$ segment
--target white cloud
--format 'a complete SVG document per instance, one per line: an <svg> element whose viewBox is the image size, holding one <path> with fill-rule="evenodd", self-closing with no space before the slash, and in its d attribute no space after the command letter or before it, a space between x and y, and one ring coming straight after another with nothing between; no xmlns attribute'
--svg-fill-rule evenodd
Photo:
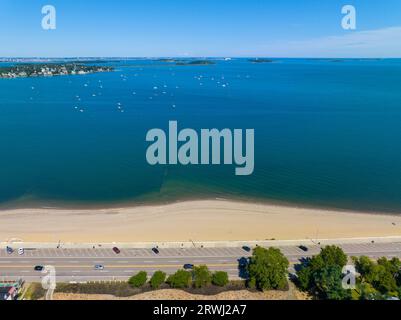
<svg viewBox="0 0 401 320"><path fill-rule="evenodd" d="M350 32L340 36L333 36L297 41L278 41L263 45L261 49L264 56L281 57L363 57L372 58L401 57L401 27L391 27L382 29L363 31L346 31ZM258 54L255 52L249 54Z"/></svg>

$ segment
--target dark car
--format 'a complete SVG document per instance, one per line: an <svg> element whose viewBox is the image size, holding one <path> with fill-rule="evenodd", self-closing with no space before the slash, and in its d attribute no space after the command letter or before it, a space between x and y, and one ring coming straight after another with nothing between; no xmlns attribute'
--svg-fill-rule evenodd
<svg viewBox="0 0 401 320"><path fill-rule="evenodd" d="M43 266L39 265L38 265L34 267L34 270L37 271L41 271L45 268Z"/></svg>
<svg viewBox="0 0 401 320"><path fill-rule="evenodd" d="M7 254L12 254L13 253L13 249L11 247L7 246L6 248Z"/></svg>
<svg viewBox="0 0 401 320"><path fill-rule="evenodd" d="M300 245L299 248L300 249L305 252L307 252L309 250L306 246L302 245Z"/></svg>
<svg viewBox="0 0 401 320"><path fill-rule="evenodd" d="M117 254L119 254L121 252L119 248L115 247L113 247L112 250Z"/></svg>
<svg viewBox="0 0 401 320"><path fill-rule="evenodd" d="M183 268L186 270L191 269L193 269L194 265L192 264L184 264Z"/></svg>
<svg viewBox="0 0 401 320"><path fill-rule="evenodd" d="M152 247L152 251L156 254L159 254L159 252L158 248L154 247L153 249Z"/></svg>
<svg viewBox="0 0 401 320"><path fill-rule="evenodd" d="M252 249L248 246L243 246L242 249L247 252L250 252L251 250Z"/></svg>

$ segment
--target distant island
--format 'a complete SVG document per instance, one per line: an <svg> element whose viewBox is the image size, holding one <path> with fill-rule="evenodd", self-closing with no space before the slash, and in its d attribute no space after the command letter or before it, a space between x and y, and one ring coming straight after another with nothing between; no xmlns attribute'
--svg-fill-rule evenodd
<svg viewBox="0 0 401 320"><path fill-rule="evenodd" d="M167 58L163 58L158 60L159 62L170 63L176 63L174 64L180 66L193 65L191 66L198 65L213 65L216 63L210 60L187 60L179 59Z"/></svg>
<svg viewBox="0 0 401 320"><path fill-rule="evenodd" d="M215 63L215 62L208 60L196 60L192 61L181 61L176 63L176 65L214 65Z"/></svg>
<svg viewBox="0 0 401 320"><path fill-rule="evenodd" d="M14 78L37 77L59 76L66 75L80 75L92 73L103 72L107 72L114 71L114 67L98 66L94 66L82 65L74 63L61 64L47 63L34 64L19 64L12 66L0 67L0 78Z"/></svg>
<svg viewBox="0 0 401 320"><path fill-rule="evenodd" d="M258 58L254 59L250 59L249 61L253 63L270 63L274 62L274 60L262 58Z"/></svg>

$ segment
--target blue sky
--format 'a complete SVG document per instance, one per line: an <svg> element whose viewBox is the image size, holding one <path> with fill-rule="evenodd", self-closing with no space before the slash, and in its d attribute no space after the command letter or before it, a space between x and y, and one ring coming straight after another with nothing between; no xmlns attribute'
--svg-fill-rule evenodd
<svg viewBox="0 0 401 320"><path fill-rule="evenodd" d="M401 0L252 0L81 0L0 0L0 56L46 56L50 57L73 56L260 56L285 57L401 57ZM41 7L48 4L55 5L57 12L57 30L46 31L41 28ZM346 4L355 5L357 12L357 27L355 31L343 30L341 26L341 7Z"/></svg>

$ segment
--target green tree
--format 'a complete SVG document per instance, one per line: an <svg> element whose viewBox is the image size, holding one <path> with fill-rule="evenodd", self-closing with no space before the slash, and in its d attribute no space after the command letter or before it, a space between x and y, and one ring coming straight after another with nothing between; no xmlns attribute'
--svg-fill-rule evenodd
<svg viewBox="0 0 401 320"><path fill-rule="evenodd" d="M371 284L364 282L357 284L357 288L354 290L352 290L352 299L355 300L377 300L382 299L382 296Z"/></svg>
<svg viewBox="0 0 401 320"><path fill-rule="evenodd" d="M342 289L342 278L343 280L342 268L347 264L347 257L341 248L334 246L327 246L323 248L319 254L308 259L297 273L299 286L302 290L307 291L316 296L323 299L331 299L336 300L351 299L351 291Z"/></svg>
<svg viewBox="0 0 401 320"><path fill-rule="evenodd" d="M370 273L372 270L374 266L374 264L373 262L369 257L365 256L358 257L360 258L353 257L353 263L354 261L356 271L362 275L363 276L364 276Z"/></svg>
<svg viewBox="0 0 401 320"><path fill-rule="evenodd" d="M341 266L336 265L330 265L316 271L313 276L314 286L314 290L316 290L317 294L320 298L334 300L345 300L351 298L350 291L343 289L342 284L343 275Z"/></svg>
<svg viewBox="0 0 401 320"><path fill-rule="evenodd" d="M178 270L175 274L171 275L167 278L167 283L173 288L185 288L190 286L192 281L191 273L184 270Z"/></svg>
<svg viewBox="0 0 401 320"><path fill-rule="evenodd" d="M128 280L128 283L133 287L137 288L141 287L146 283L147 279L147 273L144 271L140 271L140 272L133 276Z"/></svg>
<svg viewBox="0 0 401 320"><path fill-rule="evenodd" d="M305 266L297 272L297 276L298 284L301 290L308 291L313 285L313 275L312 277L313 272L312 268L308 266Z"/></svg>
<svg viewBox="0 0 401 320"><path fill-rule="evenodd" d="M194 286L197 288L201 288L210 285L212 280L212 275L207 266L205 265L201 265L199 266L195 266L192 273L194 281Z"/></svg>
<svg viewBox="0 0 401 320"><path fill-rule="evenodd" d="M329 246L327 246L322 249L321 248L320 256L325 266L338 266L342 268L346 265L347 261L347 256L341 248L333 245Z"/></svg>
<svg viewBox="0 0 401 320"><path fill-rule="evenodd" d="M394 295L397 290L397 286L395 276L387 270L385 266L377 264L375 264L371 272L365 276L366 281L369 283L382 294L387 294Z"/></svg>
<svg viewBox="0 0 401 320"><path fill-rule="evenodd" d="M267 249L260 247L256 247L253 251L253 253L248 265L249 281L250 283L254 283L259 290L281 289L285 288L287 284L287 276L289 263L286 257L282 254L280 250L276 248L271 248Z"/></svg>
<svg viewBox="0 0 401 320"><path fill-rule="evenodd" d="M221 271L216 271L212 276L212 283L217 286L223 287L226 286L229 282L229 278L227 272Z"/></svg>
<svg viewBox="0 0 401 320"><path fill-rule="evenodd" d="M366 289L367 293L361 293L361 299L384 299L385 297L398 295L398 287L401 283L400 274L401 261L397 258L389 260L385 257L379 258L376 263L367 257L363 256L362 257L354 259L356 270L360 273L361 277L360 282L362 283L361 288Z"/></svg>
<svg viewBox="0 0 401 320"><path fill-rule="evenodd" d="M377 260L378 265L382 265L386 270L387 271L393 275L396 276L399 271L401 267L401 263L399 259L395 257L390 260L389 260L385 257L383 257Z"/></svg>
<svg viewBox="0 0 401 320"><path fill-rule="evenodd" d="M166 278L166 273L165 273L161 271L156 271L153 275L150 280L150 284L153 289L157 289L165 282Z"/></svg>

